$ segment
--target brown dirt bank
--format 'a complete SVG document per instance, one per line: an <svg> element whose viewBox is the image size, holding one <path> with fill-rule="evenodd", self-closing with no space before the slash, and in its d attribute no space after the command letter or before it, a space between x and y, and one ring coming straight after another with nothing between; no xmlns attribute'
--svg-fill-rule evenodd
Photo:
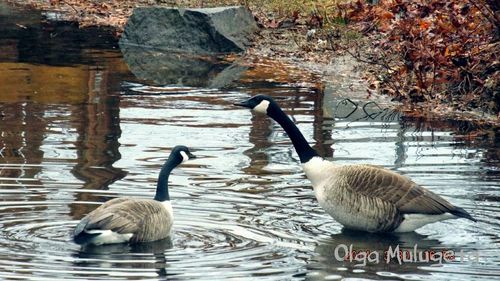
<svg viewBox="0 0 500 281"><path fill-rule="evenodd" d="M254 46L245 53L246 62L252 63L257 61L261 58L273 59L292 66L301 68L313 74L325 83L334 83L341 77L354 80L359 90L344 94L357 93L358 97L362 93L371 99L382 102L385 106L397 108L413 118L461 120L470 121L485 128L499 127L500 123L500 116L496 116L477 111L461 111L445 106L435 106L424 103L402 103L393 101L380 95L368 86L369 82L363 83L359 80L366 81L378 70L371 65L357 61L346 53L351 36L349 30L331 30L327 32L315 27L314 18L298 16L292 20L269 12L261 6L256 6L257 1L245 1L264 27L256 38ZM88 1L72 0L6 0L13 5L33 8L49 12L57 12L62 19L78 21L82 28L89 26L112 26L116 31L116 36L120 35L127 20L135 7L156 5L180 7L210 7L224 5L237 5L242 3L236 0L205 1L181 0L174 1L162 0L140 0L102 1L92 0ZM313 34L310 32L313 28L317 32ZM336 43L332 45L332 39L332 35Z"/></svg>

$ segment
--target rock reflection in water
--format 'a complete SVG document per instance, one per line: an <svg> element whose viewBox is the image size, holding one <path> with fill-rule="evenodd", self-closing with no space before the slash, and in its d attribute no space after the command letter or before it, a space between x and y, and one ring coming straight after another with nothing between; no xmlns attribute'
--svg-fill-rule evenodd
<svg viewBox="0 0 500 281"><path fill-rule="evenodd" d="M221 88L228 87L242 75L247 70L246 66L241 65L236 62L230 62L223 57L219 57L206 55L196 55L187 53L175 52L158 51L140 47L121 44L120 47L124 59L130 70L137 78L153 82L158 85L198 87L211 88Z"/></svg>

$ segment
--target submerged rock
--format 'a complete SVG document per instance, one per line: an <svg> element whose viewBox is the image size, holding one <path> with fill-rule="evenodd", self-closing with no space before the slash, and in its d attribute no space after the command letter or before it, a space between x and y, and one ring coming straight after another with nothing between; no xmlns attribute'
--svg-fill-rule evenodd
<svg viewBox="0 0 500 281"><path fill-rule="evenodd" d="M148 7L136 8L127 23L123 34L120 40L120 45L132 45L150 48L201 54L239 52L245 50L250 43L252 34L258 30L256 23L251 13L245 8L241 6L200 9L186 9L155 7Z"/></svg>

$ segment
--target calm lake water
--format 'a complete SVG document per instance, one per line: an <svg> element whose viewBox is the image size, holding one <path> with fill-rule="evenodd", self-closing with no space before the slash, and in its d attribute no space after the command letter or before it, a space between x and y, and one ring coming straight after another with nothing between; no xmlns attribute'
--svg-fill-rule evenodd
<svg viewBox="0 0 500 281"><path fill-rule="evenodd" d="M483 131L465 122L416 120L360 98L345 99L346 94L357 85L340 85L319 92L306 74L263 60L250 67L233 63L234 59L222 61L178 59L179 68L162 64L166 59L140 60L144 54L119 49L117 42L105 32L84 32L69 24L47 22L37 13L17 12L0 3L0 279L73 280L151 279L198 280L497 280L500 273L499 203L500 183L498 132ZM257 93L271 94L293 118L309 141L325 156L339 163L369 163L383 166L409 176L419 183L467 210L477 219L477 223L462 219L433 224L404 235L378 235L347 232L320 208L288 138L276 123L231 104ZM189 146L198 158L173 171L170 184L175 216L173 239L148 244L81 247L72 242L70 235L78 220L106 200L128 196L152 198L158 173L171 148L179 144ZM454 261L407 261L400 265L396 256L386 263L383 251L398 248L411 254L453 251ZM351 250L369 255L365 266L361 255L357 260L341 259ZM194 86L164 87L163 80L180 81Z"/></svg>

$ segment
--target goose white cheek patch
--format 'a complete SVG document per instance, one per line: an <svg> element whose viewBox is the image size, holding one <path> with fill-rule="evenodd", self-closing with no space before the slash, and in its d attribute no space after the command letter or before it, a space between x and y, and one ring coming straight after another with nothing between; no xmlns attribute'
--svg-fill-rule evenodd
<svg viewBox="0 0 500 281"><path fill-rule="evenodd" d="M183 159L182 162L184 162L188 160L189 158L187 154L183 151L180 152L180 153Z"/></svg>
<svg viewBox="0 0 500 281"><path fill-rule="evenodd" d="M257 113L267 114L267 110L269 106L270 102L266 100L262 100L258 105L253 108L254 111L259 112Z"/></svg>

